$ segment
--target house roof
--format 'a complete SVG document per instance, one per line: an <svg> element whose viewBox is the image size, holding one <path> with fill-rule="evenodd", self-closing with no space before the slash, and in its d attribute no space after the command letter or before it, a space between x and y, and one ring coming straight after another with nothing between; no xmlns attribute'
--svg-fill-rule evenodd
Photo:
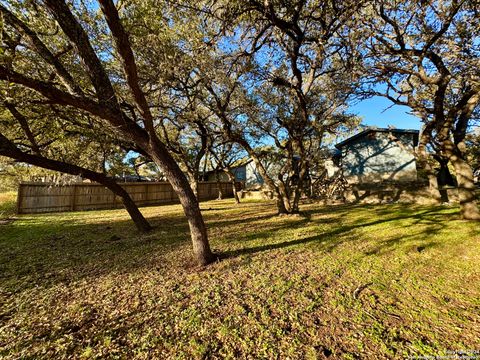
<svg viewBox="0 0 480 360"><path fill-rule="evenodd" d="M365 136L373 132L399 133L408 133L418 135L419 131L418 130L410 129L400 129L380 128L370 127L350 137L335 145L336 148L339 149L351 142L357 139Z"/></svg>

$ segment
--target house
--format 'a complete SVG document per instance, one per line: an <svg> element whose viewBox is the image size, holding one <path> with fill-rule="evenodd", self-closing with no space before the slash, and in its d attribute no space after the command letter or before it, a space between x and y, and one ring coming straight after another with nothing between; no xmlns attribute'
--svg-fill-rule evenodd
<svg viewBox="0 0 480 360"><path fill-rule="evenodd" d="M250 157L246 157L239 160L231 167L237 181L242 183L244 189L256 189L261 188L264 184L264 180L260 174L254 161ZM276 153L267 149L260 154L262 164L271 178L277 178L279 173L284 165L284 159ZM206 172L204 177L205 181L218 181L228 181L228 176L223 171L213 170ZM294 155L294 168L295 168L298 157Z"/></svg>
<svg viewBox="0 0 480 360"><path fill-rule="evenodd" d="M350 183L372 183L386 181L402 182L409 181L417 181L417 176L416 163L414 150L418 143L419 131L417 130L374 128L367 128L359 133L335 145L341 153L340 167L346 180Z"/></svg>
<svg viewBox="0 0 480 360"><path fill-rule="evenodd" d="M239 164L232 166L232 171L235 176L236 181L243 183L244 188L248 188L259 187L263 185L264 181L257 169L252 159L245 158L239 161ZM222 171L216 170L212 170L205 173L205 181L229 181L228 176Z"/></svg>

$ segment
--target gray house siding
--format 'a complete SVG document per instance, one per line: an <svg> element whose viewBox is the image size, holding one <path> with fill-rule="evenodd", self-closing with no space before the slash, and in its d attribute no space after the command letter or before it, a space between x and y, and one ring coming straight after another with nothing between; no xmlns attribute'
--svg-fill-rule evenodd
<svg viewBox="0 0 480 360"><path fill-rule="evenodd" d="M256 164L252 161L245 166L246 179L245 182L245 187L248 188L259 186L261 186L264 184L264 180L257 170Z"/></svg>
<svg viewBox="0 0 480 360"><path fill-rule="evenodd" d="M254 161L250 161L242 166L235 167L232 171L234 174L237 182L241 182L244 183L245 188L253 188L260 187L264 184L264 180L258 171ZM210 171L207 175L207 181L217 181L216 176L217 176L215 171ZM218 176L220 181L228 181L227 175L223 171L219 171ZM267 164L267 170L270 174L273 171L277 170L274 164L269 163L271 164Z"/></svg>
<svg viewBox="0 0 480 360"><path fill-rule="evenodd" d="M247 178L247 172L246 167L249 165L245 165L236 168L233 170L234 176L235 174L236 181L241 182L246 182Z"/></svg>
<svg viewBox="0 0 480 360"><path fill-rule="evenodd" d="M356 137L340 146L342 153L342 167L343 173L348 182L353 183L362 183L386 181L413 181L417 180L416 164L413 151L416 144L416 136L419 136L414 132L397 132L393 134L396 139L392 139L392 135L387 131L374 131L366 131L363 136Z"/></svg>
<svg viewBox="0 0 480 360"><path fill-rule="evenodd" d="M249 178L248 174L249 170L248 169L250 164L246 164L235 168L232 171L235 176L236 181L238 182L242 182L246 183L248 178ZM217 178L216 171L209 171L207 177L206 181L217 181ZM219 181L229 181L227 174L223 171L218 171L218 177Z"/></svg>

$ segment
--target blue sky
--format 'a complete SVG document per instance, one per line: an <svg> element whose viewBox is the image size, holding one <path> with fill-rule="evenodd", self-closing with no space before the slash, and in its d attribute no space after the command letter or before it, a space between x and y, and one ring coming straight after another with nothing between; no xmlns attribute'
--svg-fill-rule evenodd
<svg viewBox="0 0 480 360"><path fill-rule="evenodd" d="M362 124L370 126L375 126L383 128L387 127L390 125L400 129L415 129L420 130L421 126L420 119L408 113L409 109L408 107L396 105L389 107L393 104L389 100L382 97L374 97L363 101L349 108L354 113L363 118Z"/></svg>

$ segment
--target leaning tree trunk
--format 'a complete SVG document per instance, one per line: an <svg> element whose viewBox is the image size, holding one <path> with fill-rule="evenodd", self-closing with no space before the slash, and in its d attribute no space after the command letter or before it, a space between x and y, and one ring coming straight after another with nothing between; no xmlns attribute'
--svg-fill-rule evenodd
<svg viewBox="0 0 480 360"><path fill-rule="evenodd" d="M189 183L186 177L174 160L168 153L161 142L157 138L153 137L150 143L150 155L155 162L164 172L167 179L172 186L178 197L182 206L189 225L194 255L199 265L206 265L217 259L210 249L206 227L201 213L198 200L191 188Z"/></svg>
<svg viewBox="0 0 480 360"><path fill-rule="evenodd" d="M147 221L139 210L138 207L129 195L126 190L113 180L108 182L109 184L105 183L103 184L107 187L116 195L120 197L124 206L138 229L143 232L146 232L152 229L151 225Z"/></svg>
<svg viewBox="0 0 480 360"><path fill-rule="evenodd" d="M113 179L106 176L102 173L98 173L82 167L68 163L47 158L41 155L36 155L25 153L20 150L6 138L0 134L0 155L6 156L21 162L47 169L69 174L72 175L78 175L103 185L113 192L116 195L120 197L132 220L140 231L149 231L151 226L141 213L137 206L126 191Z"/></svg>
<svg viewBox="0 0 480 360"><path fill-rule="evenodd" d="M471 220L480 220L480 212L476 200L476 189L474 183L474 179L473 172L469 164L459 155L453 155L450 160L455 170L458 186L458 194L461 210L462 219Z"/></svg>

